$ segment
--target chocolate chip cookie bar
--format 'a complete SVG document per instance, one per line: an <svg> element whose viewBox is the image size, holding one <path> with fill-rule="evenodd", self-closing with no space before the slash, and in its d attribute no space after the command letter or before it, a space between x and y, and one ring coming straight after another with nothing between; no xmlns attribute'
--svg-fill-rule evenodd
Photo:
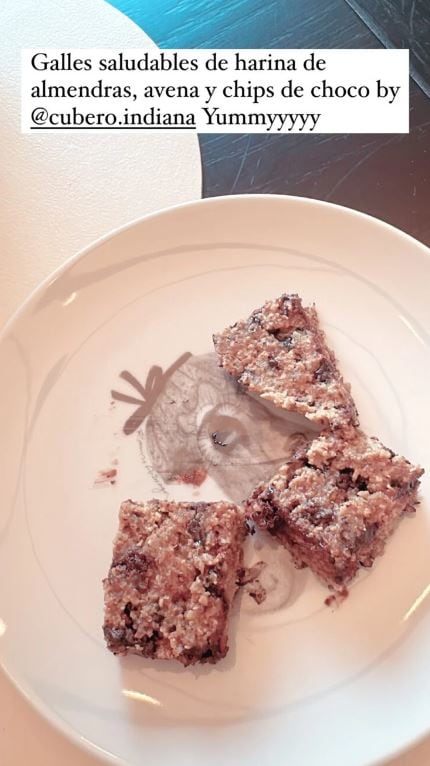
<svg viewBox="0 0 430 766"><path fill-rule="evenodd" d="M118 533L114 543L113 560L107 577L104 582L105 604L104 633L108 648L115 654L135 653L150 658L179 660L184 666L200 662L215 662L224 657L228 649L228 619L242 564L242 545L246 532L244 510L228 502L200 503L178 503L154 500L141 504L128 500L121 504Z"/></svg>
<svg viewBox="0 0 430 766"><path fill-rule="evenodd" d="M357 430L346 438L339 432L325 432L312 441L299 439L290 458L269 481L257 487L247 501L247 513L261 529L265 529L282 543L291 553L297 566L309 566L317 576L335 590L342 591L355 575L360 567L371 567L376 557L383 553L386 541L403 515L414 510L417 503L417 491L422 470L384 446L379 440Z"/></svg>
<svg viewBox="0 0 430 766"><path fill-rule="evenodd" d="M249 318L238 322L213 337L219 365L238 381L242 388L283 409L300 413L321 427L338 428L357 424L357 412L348 386L339 372L334 354L328 347L314 306L303 307L301 300L297 294L283 295L278 299L266 302L262 307L253 311Z"/></svg>

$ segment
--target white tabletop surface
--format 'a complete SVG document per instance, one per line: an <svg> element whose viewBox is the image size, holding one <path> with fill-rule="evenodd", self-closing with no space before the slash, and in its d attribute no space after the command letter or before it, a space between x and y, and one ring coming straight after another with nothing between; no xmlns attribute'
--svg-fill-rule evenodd
<svg viewBox="0 0 430 766"><path fill-rule="evenodd" d="M102 0L36 0L21 0L17 3L8 2L0 11L0 24L3 34L0 55L0 70L3 74L0 137L3 150L0 219L2 242L0 257L0 327L34 287L68 257L109 231L148 212L199 197L201 192L201 166L196 136L122 135L118 136L60 135L21 136L19 132L19 48L36 46L112 46L143 47L151 44L142 31ZM0 670L0 766L94 766L100 762L67 740L36 713ZM430 738L391 762L389 766L426 766L430 761Z"/></svg>
<svg viewBox="0 0 430 766"><path fill-rule="evenodd" d="M149 212L201 196L201 164L197 136L192 134L136 133L51 133L20 135L20 50L24 47L146 47L153 44L138 26L103 0L8 0L0 5L0 27L2 31L0 50L1 103L0 138L2 160L0 190L0 228L2 236L0 255L0 327L36 285L69 257L110 231Z"/></svg>

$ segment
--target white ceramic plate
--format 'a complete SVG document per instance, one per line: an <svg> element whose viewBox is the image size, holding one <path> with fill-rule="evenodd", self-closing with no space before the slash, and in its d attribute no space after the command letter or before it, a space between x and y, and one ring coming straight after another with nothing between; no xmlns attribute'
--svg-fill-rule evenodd
<svg viewBox="0 0 430 766"><path fill-rule="evenodd" d="M220 665L195 670L133 658L119 660L105 651L101 631L103 615L101 581L108 568L120 500L156 496L209 499L239 496L281 457L289 427L241 396L218 374L211 355L211 335L272 296L297 290L306 301L315 301L346 378L350 380L364 427L413 460L428 466L428 421L430 365L429 252L422 245L382 223L346 209L304 199L254 196L215 199L172 209L140 221L97 243L43 284L7 326L0 343L0 398L2 499L0 517L0 656L3 667L40 711L72 738L116 763L188 766L245 764L263 766L355 766L372 763L404 747L428 730L430 682L430 530L428 477L423 478L421 507L415 518L405 520L371 573L357 581L345 603L336 611L324 606L325 591L308 571L294 571L287 554L265 540L250 541L248 555L269 560L265 576L268 598L259 608L246 593L237 602L231 628L231 651ZM248 437L227 454L211 442L214 418L218 428L237 428ZM200 487L164 481L170 473L188 473L198 466L209 473Z"/></svg>

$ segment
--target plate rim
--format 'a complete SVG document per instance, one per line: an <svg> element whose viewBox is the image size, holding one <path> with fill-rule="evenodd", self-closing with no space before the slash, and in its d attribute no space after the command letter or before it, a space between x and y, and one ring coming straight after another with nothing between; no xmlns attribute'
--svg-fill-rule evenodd
<svg viewBox="0 0 430 766"><path fill-rule="evenodd" d="M362 220L403 239L408 244L418 248L425 257L430 258L430 247L398 227L372 215L341 204L297 195L252 193L245 194L231 194L195 199L164 207L138 217L110 230L70 256L35 286L13 312L0 329L0 344L2 344L15 324L41 296L45 290L76 264L101 245L146 222L184 209L214 206L227 203L233 205L249 201L267 203L271 201L286 204L290 202L298 203L304 207L329 209L357 220ZM36 713L42 717L49 727L53 728L66 738L68 742L97 760L116 766L131 766L130 762L96 744L81 734L57 712L52 710L32 689L29 685L11 665L5 665L0 655L0 667L7 679ZM389 749L383 756L363 762L361 766L382 766L394 758L400 756L423 742L430 733L430 720L427 727L406 742Z"/></svg>
<svg viewBox="0 0 430 766"><path fill-rule="evenodd" d="M43 279L32 288L27 296L12 313L0 329L0 344L12 326L25 312L47 287L51 285L69 269L89 254L93 250L136 226L140 225L145 222L179 210L195 207L215 205L227 202L235 204L245 201L260 200L282 201L286 203L291 201L311 207L318 207L338 210L343 214L359 219L363 219L394 234L399 235L411 244L420 248L425 256L430 257L430 247L403 230L377 217L338 203L296 195L274 194L256 194L249 193L243 194L223 195L196 199L161 208L133 219L109 231L65 259L63 263L54 269Z"/></svg>

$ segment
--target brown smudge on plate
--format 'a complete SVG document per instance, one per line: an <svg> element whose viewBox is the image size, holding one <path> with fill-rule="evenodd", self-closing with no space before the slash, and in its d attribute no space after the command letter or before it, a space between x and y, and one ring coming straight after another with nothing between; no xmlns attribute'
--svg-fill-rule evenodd
<svg viewBox="0 0 430 766"><path fill-rule="evenodd" d="M171 477L170 481L174 483L180 483L184 484L191 485L198 487L202 485L206 478L208 473L207 470L201 467L196 468L185 472L181 474L177 474Z"/></svg>
<svg viewBox="0 0 430 766"><path fill-rule="evenodd" d="M103 470L99 471L96 478L94 482L94 486L104 486L115 485L117 480L117 476L118 472L116 468L109 468L111 469Z"/></svg>

